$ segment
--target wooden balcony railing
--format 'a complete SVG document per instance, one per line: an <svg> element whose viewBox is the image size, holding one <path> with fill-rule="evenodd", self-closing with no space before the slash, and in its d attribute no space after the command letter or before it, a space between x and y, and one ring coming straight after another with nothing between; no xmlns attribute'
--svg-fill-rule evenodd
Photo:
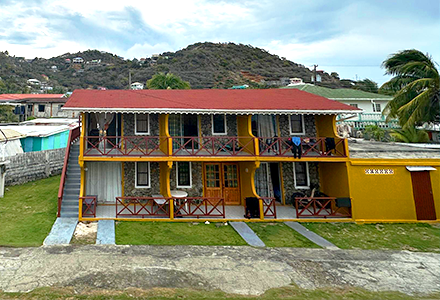
<svg viewBox="0 0 440 300"><path fill-rule="evenodd" d="M174 217L193 217L197 218L214 217L218 217L225 218L225 204L223 198L217 198L195 197L188 197L184 198L175 198L175 210Z"/></svg>
<svg viewBox="0 0 440 300"><path fill-rule="evenodd" d="M242 155L246 156L253 155L255 152L254 139L247 137L235 137L213 136L206 137L171 137L173 148L172 156L177 156L181 155L186 156L235 156Z"/></svg>
<svg viewBox="0 0 440 300"><path fill-rule="evenodd" d="M295 205L297 218L306 217L317 217L321 218L338 217L344 218L347 217L351 217L351 202L350 198L319 197L296 197L295 200Z"/></svg>
<svg viewBox="0 0 440 300"><path fill-rule="evenodd" d="M276 199L272 197L260 197L261 200L262 198L263 205L263 209L264 217L272 217L276 219L277 218L276 209Z"/></svg>
<svg viewBox="0 0 440 300"><path fill-rule="evenodd" d="M346 156L345 149L345 139L337 138L328 138L322 137L308 138L300 138L301 143L298 147L291 141L291 137L258 137L259 144L260 156L268 156L272 155L281 156L291 156L295 155L299 157L317 157L315 156L323 157L327 156L344 157Z"/></svg>
<svg viewBox="0 0 440 300"><path fill-rule="evenodd" d="M124 197L116 197L116 218L123 217L137 217L141 218L150 217L169 217L169 205L170 199L162 197Z"/></svg>
<svg viewBox="0 0 440 300"><path fill-rule="evenodd" d="M97 197L95 196L85 196L79 198L81 207L82 207L82 217L96 217L97 201Z"/></svg>
<svg viewBox="0 0 440 300"><path fill-rule="evenodd" d="M168 143L167 138L152 136L85 136L85 145L84 156L164 156L166 155L161 149L163 145Z"/></svg>
<svg viewBox="0 0 440 300"><path fill-rule="evenodd" d="M290 137L260 137L256 138L248 137L230 137L224 136L188 137L128 136L85 136L85 145L84 156L190 156L271 156L290 157L294 156L301 157L347 157L345 144L347 140L339 138L313 137L308 138L304 137L300 138L301 142L299 147L294 145Z"/></svg>
<svg viewBox="0 0 440 300"><path fill-rule="evenodd" d="M197 218L214 217L225 218L225 204L223 198L193 197L178 198L156 197L116 197L116 218L131 217L137 218L158 217L171 218L170 208L173 212L174 217L190 217ZM169 204L173 204L171 209Z"/></svg>

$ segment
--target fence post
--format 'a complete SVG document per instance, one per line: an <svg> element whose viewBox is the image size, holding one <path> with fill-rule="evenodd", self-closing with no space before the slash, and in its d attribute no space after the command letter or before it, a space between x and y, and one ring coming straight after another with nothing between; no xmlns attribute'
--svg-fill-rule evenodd
<svg viewBox="0 0 440 300"><path fill-rule="evenodd" d="M263 199L259 198L259 206L260 216L260 220L264 220L264 212Z"/></svg>
<svg viewBox="0 0 440 300"><path fill-rule="evenodd" d="M170 220L174 220L174 199L172 198L170 198L169 201L170 216Z"/></svg>

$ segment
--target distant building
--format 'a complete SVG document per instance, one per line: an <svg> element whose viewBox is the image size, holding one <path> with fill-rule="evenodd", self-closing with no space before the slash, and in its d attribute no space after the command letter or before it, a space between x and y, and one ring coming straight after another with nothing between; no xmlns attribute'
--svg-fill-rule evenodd
<svg viewBox="0 0 440 300"><path fill-rule="evenodd" d="M40 81L36 79L28 79L27 82L28 84L33 85L41 85L41 81Z"/></svg>
<svg viewBox="0 0 440 300"><path fill-rule="evenodd" d="M69 58L65 59L65 63L68 64L72 63L71 62L71 59L67 59Z"/></svg>
<svg viewBox="0 0 440 300"><path fill-rule="evenodd" d="M73 58L73 63L84 63L84 59L81 57L75 57L77 58Z"/></svg>
<svg viewBox="0 0 440 300"><path fill-rule="evenodd" d="M134 90L140 90L144 89L144 84L137 82L135 82L131 84L131 89Z"/></svg>
<svg viewBox="0 0 440 300"><path fill-rule="evenodd" d="M107 88L105 87L100 86L96 88L99 90L107 90Z"/></svg>
<svg viewBox="0 0 440 300"><path fill-rule="evenodd" d="M289 82L288 86L299 84L304 84L303 80L300 78L290 78L290 84Z"/></svg>

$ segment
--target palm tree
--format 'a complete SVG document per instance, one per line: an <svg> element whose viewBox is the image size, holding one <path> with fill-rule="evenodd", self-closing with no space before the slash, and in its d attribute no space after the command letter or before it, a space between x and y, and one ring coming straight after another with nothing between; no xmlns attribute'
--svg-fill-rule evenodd
<svg viewBox="0 0 440 300"><path fill-rule="evenodd" d="M392 79L382 85L380 89L382 93L394 94L394 98L387 105L384 110L384 114L387 114L387 120L398 117L401 127L407 128L427 122L439 122L439 100L440 96L439 83L439 72L436 67L436 64L428 54L424 54L417 50L412 49L410 50L404 50L393 54L383 62L382 66L386 69L386 74L395 75Z"/></svg>
<svg viewBox="0 0 440 300"><path fill-rule="evenodd" d="M183 81L180 77L171 73L159 73L154 75L151 79L146 82L147 84L148 89L190 89L190 85L188 81Z"/></svg>
<svg viewBox="0 0 440 300"><path fill-rule="evenodd" d="M423 130L419 130L414 127L409 127L405 129L396 129L392 130L391 135L392 136L398 141L404 142L407 143L425 143L429 141L429 136L427 132Z"/></svg>

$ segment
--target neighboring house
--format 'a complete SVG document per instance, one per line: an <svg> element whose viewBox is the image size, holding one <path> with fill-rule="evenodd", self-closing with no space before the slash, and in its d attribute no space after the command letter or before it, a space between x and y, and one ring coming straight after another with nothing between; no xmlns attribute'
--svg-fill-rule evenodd
<svg viewBox="0 0 440 300"><path fill-rule="evenodd" d="M75 64L79 64L84 63L84 59L81 57L75 57L77 58L73 58L72 62Z"/></svg>
<svg viewBox="0 0 440 300"><path fill-rule="evenodd" d="M26 136L19 132L12 129L7 129L0 127L0 160L4 162L7 157L13 156L17 154L23 153L23 149L20 140Z"/></svg>
<svg viewBox="0 0 440 300"><path fill-rule="evenodd" d="M0 104L14 105L15 107L14 113L19 116L19 121L25 121L28 117L43 118L61 117L64 118L76 118L78 114L61 110L67 100L63 94L0 94Z"/></svg>
<svg viewBox="0 0 440 300"><path fill-rule="evenodd" d="M41 83L42 82L36 79L28 79L27 82L28 84L35 85L40 85Z"/></svg>
<svg viewBox="0 0 440 300"><path fill-rule="evenodd" d="M131 89L134 90L143 90L144 88L144 84L137 82L135 82L131 84Z"/></svg>
<svg viewBox="0 0 440 300"><path fill-rule="evenodd" d="M303 217L348 219L358 221L411 221L440 218L439 161L433 159L407 160L350 158L347 140L336 135L336 115L360 112L357 108L296 89L234 90L144 90L134 93L122 90L75 90L63 109L81 114L81 131L79 139L79 158L71 154L67 169L79 164L80 173L67 175L67 181L81 181L76 209L80 220L93 220L107 218L120 220L147 219L173 220L179 217L191 220L242 220L247 216L263 220L283 219L296 220ZM432 196L419 200L424 190L430 190L432 180ZM60 210L62 217L67 208L72 209L72 194L68 194L68 207Z"/></svg>
<svg viewBox="0 0 440 300"><path fill-rule="evenodd" d="M36 151L49 150L61 148L65 148L67 145L68 138L71 127L67 125L50 126L42 125L7 125L3 126L0 126L0 136L2 131L7 130L12 130L17 132L23 136L20 139L21 146L24 152L31 152Z"/></svg>
<svg viewBox="0 0 440 300"><path fill-rule="evenodd" d="M290 85L285 88L290 88L297 89L325 97L329 99L338 101L345 104L361 109L363 113L351 116L343 115L339 116L340 119L347 119L342 123L345 123L356 129L360 129L365 128L366 125L377 125L384 128L394 128L398 127L397 119L388 123L384 120L387 118L381 114L388 102L392 100L392 97L385 95L371 93L359 90L349 89L332 89L309 84L298 84L296 85Z"/></svg>

